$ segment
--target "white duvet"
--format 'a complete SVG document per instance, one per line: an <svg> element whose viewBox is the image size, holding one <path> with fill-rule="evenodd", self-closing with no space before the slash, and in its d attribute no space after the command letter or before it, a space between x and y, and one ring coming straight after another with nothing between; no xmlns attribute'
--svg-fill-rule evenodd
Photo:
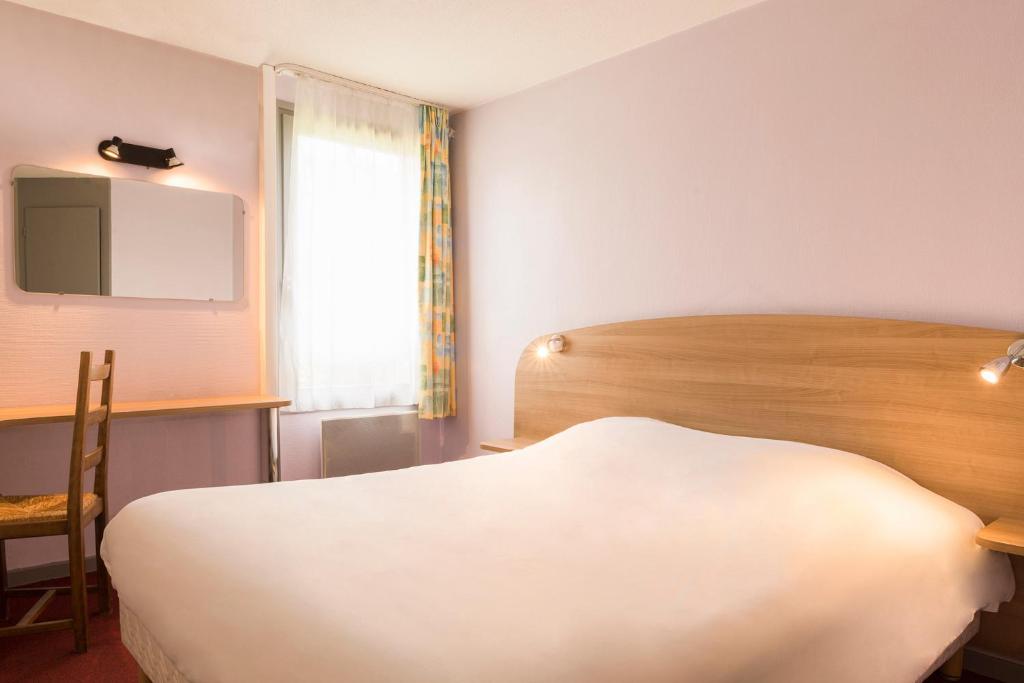
<svg viewBox="0 0 1024 683"><path fill-rule="evenodd" d="M101 552L120 595L183 674L193 681L603 682L614 681L915 682L982 609L994 609L1013 594L1008 559L974 545L973 536L981 524L975 515L868 458L803 444L717 435L638 418L613 418L582 424L522 451L438 465L347 478L169 492L138 500L121 511L109 526Z"/></svg>

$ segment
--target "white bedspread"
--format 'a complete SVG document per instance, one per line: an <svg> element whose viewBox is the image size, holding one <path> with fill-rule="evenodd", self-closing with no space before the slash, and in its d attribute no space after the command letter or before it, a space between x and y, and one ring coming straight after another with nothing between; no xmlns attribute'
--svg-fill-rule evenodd
<svg viewBox="0 0 1024 683"><path fill-rule="evenodd" d="M399 471L335 479L169 492L138 500L121 511L109 526L101 552L121 596L183 673L194 682L242 681L593 682L609 681L910 682L918 678L981 609L993 609L1014 592L1008 559L974 545L977 516L867 458L802 444L707 434L646 419L614 418L583 424L519 452Z"/></svg>

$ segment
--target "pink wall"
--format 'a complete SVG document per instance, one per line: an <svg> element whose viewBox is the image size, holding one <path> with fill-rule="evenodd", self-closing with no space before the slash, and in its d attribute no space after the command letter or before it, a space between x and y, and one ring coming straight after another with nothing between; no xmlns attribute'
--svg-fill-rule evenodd
<svg viewBox="0 0 1024 683"><path fill-rule="evenodd" d="M78 351L114 348L119 352L116 397L122 400L258 392L257 265L257 73L255 69L0 2L0 64L4 65L3 95L0 99L0 174L5 180L0 198L0 376L0 406L72 402ZM9 174L20 163L178 184L238 194L246 204L246 295L237 303L153 301L28 294L15 286ZM113 507L157 490L258 480L259 425L254 413L114 422L111 474ZM11 494L66 488L69 425L0 429L0 491ZM102 162L95 151L99 141L116 134L129 141L174 147L187 166L173 171L156 171ZM59 542L19 541L11 544L9 559L14 568L66 558Z"/></svg>
<svg viewBox="0 0 1024 683"><path fill-rule="evenodd" d="M539 334L610 321L672 315L749 312L847 314L951 322L1013 329L1022 327L1019 235L1024 223L1024 4L1016 0L771 0L457 117L454 167L460 415L447 436L446 457L475 453L479 439L511 434L514 366L524 345Z"/></svg>

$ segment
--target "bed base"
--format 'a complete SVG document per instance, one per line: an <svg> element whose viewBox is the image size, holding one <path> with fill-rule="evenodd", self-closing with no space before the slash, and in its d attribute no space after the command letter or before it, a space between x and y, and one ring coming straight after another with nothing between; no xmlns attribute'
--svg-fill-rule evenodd
<svg viewBox="0 0 1024 683"><path fill-rule="evenodd" d="M958 681L962 678L964 659L964 648L960 647L940 668L939 671L942 678L947 681ZM138 683L154 683L152 679L148 676L142 667L138 664Z"/></svg>
<svg viewBox="0 0 1024 683"><path fill-rule="evenodd" d="M121 600L119 604L120 628L122 642L134 659L138 667L138 683L192 683L177 667L163 651L160 645L131 609Z"/></svg>
<svg viewBox="0 0 1024 683"><path fill-rule="evenodd" d="M138 668L138 683L188 683L188 679L173 665L135 614L121 602L120 610L122 641L136 661ZM923 681L937 670L944 681L961 681L964 664L964 645L977 634L980 620L977 616L950 645L940 658L923 674L919 681ZM143 665L145 663L154 673L155 679L149 675Z"/></svg>
<svg viewBox="0 0 1024 683"><path fill-rule="evenodd" d="M953 654L939 669L941 677L945 680L950 681L959 681L962 677L964 662L964 648L960 647Z"/></svg>

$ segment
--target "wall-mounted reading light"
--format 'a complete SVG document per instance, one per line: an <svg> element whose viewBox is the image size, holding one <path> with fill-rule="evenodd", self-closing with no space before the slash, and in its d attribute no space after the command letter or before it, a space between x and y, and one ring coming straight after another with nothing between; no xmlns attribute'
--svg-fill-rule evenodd
<svg viewBox="0 0 1024 683"><path fill-rule="evenodd" d="M120 161L121 158L119 146L123 142L121 138L114 136L111 140L102 142L99 147L100 155L104 158L109 160Z"/></svg>
<svg viewBox="0 0 1024 683"><path fill-rule="evenodd" d="M991 360L979 369L979 373L982 379L991 384L995 384L999 382L1002 377L1007 371L1011 365L1015 365L1019 367L1024 367L1024 339L1013 342L1008 348L1006 355Z"/></svg>
<svg viewBox="0 0 1024 683"><path fill-rule="evenodd" d="M536 353L539 358L546 358L552 353L557 353L562 352L565 348L565 337L559 334L550 336L543 344L537 346Z"/></svg>
<svg viewBox="0 0 1024 683"><path fill-rule="evenodd" d="M177 157L173 148L162 149L126 143L120 138L115 136L108 140L102 141L98 147L99 155L106 160L144 166L148 168L169 169L184 165Z"/></svg>

